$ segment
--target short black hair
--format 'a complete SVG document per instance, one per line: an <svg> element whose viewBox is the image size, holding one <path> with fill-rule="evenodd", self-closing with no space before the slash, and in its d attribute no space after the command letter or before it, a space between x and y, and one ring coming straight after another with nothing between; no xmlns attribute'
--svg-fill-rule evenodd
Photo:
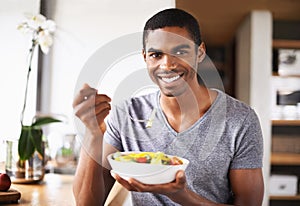
<svg viewBox="0 0 300 206"><path fill-rule="evenodd" d="M171 9L166 9L161 11L157 13L149 19L146 23L144 27L143 34L143 47L145 50L145 42L147 38L149 31L159 29L166 27L170 27L175 26L187 29L187 30L191 36L191 37L196 45L198 46L202 43L199 24L195 17L183 10L175 8L169 8Z"/></svg>

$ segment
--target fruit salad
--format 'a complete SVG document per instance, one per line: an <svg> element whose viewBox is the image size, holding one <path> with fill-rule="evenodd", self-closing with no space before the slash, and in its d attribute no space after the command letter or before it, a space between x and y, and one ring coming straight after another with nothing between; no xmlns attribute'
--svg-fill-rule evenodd
<svg viewBox="0 0 300 206"><path fill-rule="evenodd" d="M112 158L117 161L126 162L146 163L153 164L172 165L179 165L183 164L182 160L179 158L175 156L169 156L165 154L162 152L141 152L124 154L117 152L112 155Z"/></svg>

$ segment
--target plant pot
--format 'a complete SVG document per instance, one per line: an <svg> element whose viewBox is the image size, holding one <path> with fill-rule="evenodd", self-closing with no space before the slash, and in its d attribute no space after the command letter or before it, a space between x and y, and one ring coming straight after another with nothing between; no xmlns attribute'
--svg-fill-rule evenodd
<svg viewBox="0 0 300 206"><path fill-rule="evenodd" d="M42 180L43 180L45 172L45 166L46 162L45 153L45 142L42 142L43 154L44 155L42 155L37 152L34 153L32 157L27 160L21 160L19 159L18 150L18 141L7 141L6 144L7 147L6 152L7 152L6 157L6 161L5 168L6 172L11 178L12 183L36 183Z"/></svg>

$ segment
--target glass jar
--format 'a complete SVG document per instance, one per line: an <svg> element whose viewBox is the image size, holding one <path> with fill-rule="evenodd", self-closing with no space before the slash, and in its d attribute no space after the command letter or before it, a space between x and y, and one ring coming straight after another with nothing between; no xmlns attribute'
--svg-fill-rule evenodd
<svg viewBox="0 0 300 206"><path fill-rule="evenodd" d="M19 159L18 150L18 141L16 140L7 140L6 143L6 157L5 168L6 172L11 178L12 183L34 183L40 181L44 178L45 172L46 157L45 153L45 149L46 143L42 141L42 147L43 153L42 155L37 152L34 152L33 156L27 160L21 160Z"/></svg>

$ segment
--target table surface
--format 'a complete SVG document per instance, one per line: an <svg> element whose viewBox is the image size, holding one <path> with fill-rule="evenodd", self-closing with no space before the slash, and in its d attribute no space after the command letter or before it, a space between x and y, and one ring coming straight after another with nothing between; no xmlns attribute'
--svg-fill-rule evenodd
<svg viewBox="0 0 300 206"><path fill-rule="evenodd" d="M34 184L12 184L10 188L16 190L21 193L21 197L17 204L0 204L2 206L4 205L9 206L76 206L75 199L73 193L73 185L74 175L49 173L44 176L44 178L41 182ZM116 183L113 187L110 193L104 206L113 205L123 205L127 201L128 195L128 191L121 186L120 184ZM4 172L4 163L0 161L0 172ZM131 205L128 201L125 205Z"/></svg>
<svg viewBox="0 0 300 206"><path fill-rule="evenodd" d="M25 205L36 206L71 206L76 205L72 190L72 186L74 177L73 175L65 175L49 173L45 175L44 180L36 184L12 184L11 189L17 190L21 193L21 197L18 204L7 204L7 206L21 206Z"/></svg>

